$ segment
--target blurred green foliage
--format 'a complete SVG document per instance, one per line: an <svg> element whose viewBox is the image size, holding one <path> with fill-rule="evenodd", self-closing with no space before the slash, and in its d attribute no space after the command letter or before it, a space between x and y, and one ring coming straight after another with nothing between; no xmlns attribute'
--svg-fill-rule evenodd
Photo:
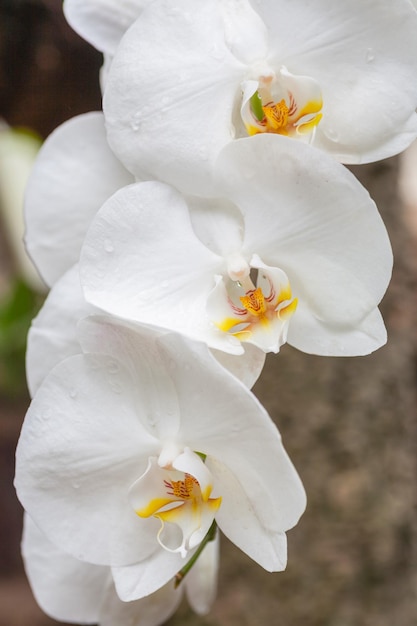
<svg viewBox="0 0 417 626"><path fill-rule="evenodd" d="M0 302L0 393L4 395L19 395L25 393L26 388L25 367L25 355L27 334L32 320L42 304L43 297L34 291L21 279L17 278L4 298Z"/></svg>

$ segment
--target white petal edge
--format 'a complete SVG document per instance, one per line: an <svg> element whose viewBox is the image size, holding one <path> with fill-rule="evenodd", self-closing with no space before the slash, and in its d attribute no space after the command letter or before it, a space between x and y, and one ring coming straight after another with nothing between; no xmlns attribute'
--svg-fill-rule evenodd
<svg viewBox="0 0 417 626"><path fill-rule="evenodd" d="M124 168L111 151L107 143L102 112L94 112L81 115L71 119L60 126L48 137L41 149L35 163L26 189L25 204L25 218L26 226L25 241L28 252L46 283L50 286L68 269L77 262L82 241L92 218L106 199L122 186L133 182L133 178Z"/></svg>
<svg viewBox="0 0 417 626"><path fill-rule="evenodd" d="M148 457L159 453L160 444L144 427L141 419L146 420L146 406L140 406L129 372L116 359L103 355L74 355L57 365L43 382L31 404L25 419L17 448L15 486L20 500L39 528L53 543L76 558L100 565L126 565L146 558L159 548L155 537L160 524L155 520L139 520L127 501L128 488L146 468Z"/></svg>
<svg viewBox="0 0 417 626"><path fill-rule="evenodd" d="M22 554L27 575L34 595L39 605L46 614L56 620L80 623L94 623L98 622L100 606L104 596L106 583L111 577L110 569L79 561L56 548L39 530L29 516L25 514L22 544Z"/></svg>
<svg viewBox="0 0 417 626"><path fill-rule="evenodd" d="M116 193L105 203L92 223L85 240L80 257L80 276L87 301L109 313L131 321L180 332L194 339L204 341L212 347L236 354L244 353L240 342L229 335L219 332L206 316L206 300L214 282L214 276L224 265L223 258L212 252L197 238L191 224L189 210L184 198L173 188L158 182L147 182L128 186Z"/></svg>
<svg viewBox="0 0 417 626"><path fill-rule="evenodd" d="M27 383L31 397L34 396L41 383L54 366L69 356L81 353L81 349L77 334L77 325L80 319L98 311L85 301L79 279L78 266L74 266L55 283L37 316L33 320L27 337L26 366Z"/></svg>
<svg viewBox="0 0 417 626"><path fill-rule="evenodd" d="M178 0L173 7L171 0L162 0L151 4L125 35L114 58L104 92L103 105L109 142L115 152L128 169L136 175L145 168L149 176L169 183L186 193L207 196L214 195L211 180L213 163L219 151L234 135L232 119L236 96L247 66L234 56L225 41L223 3L218 0L208 0L196 10L192 0Z"/></svg>
<svg viewBox="0 0 417 626"><path fill-rule="evenodd" d="M127 624L130 626L161 626L175 612L182 598L182 594L180 590L175 590L172 583L168 583L153 593L136 601L122 602L115 592L106 594L101 610L101 614L99 622L100 626L119 626Z"/></svg>
<svg viewBox="0 0 417 626"><path fill-rule="evenodd" d="M148 5L152 0L120 0L116 2L112 0L65 0L63 7L65 17L72 28L82 37L102 53L114 55L120 40L129 27L141 13L142 9Z"/></svg>
<svg viewBox="0 0 417 626"><path fill-rule="evenodd" d="M217 592L217 579L219 566L220 550L220 541L219 532L217 532L215 538L208 543L185 579L182 584L184 585L188 601L193 610L199 615L207 615L209 612L215 600Z"/></svg>
<svg viewBox="0 0 417 626"><path fill-rule="evenodd" d="M112 570L113 577L118 595L123 601L128 602L145 597L153 593L166 584L171 583L174 587L174 575L185 565L189 559L184 560L178 553L170 553L161 548L149 558L140 563L131 565L126 567L113 567ZM190 553L190 559L195 551L195 550Z"/></svg>

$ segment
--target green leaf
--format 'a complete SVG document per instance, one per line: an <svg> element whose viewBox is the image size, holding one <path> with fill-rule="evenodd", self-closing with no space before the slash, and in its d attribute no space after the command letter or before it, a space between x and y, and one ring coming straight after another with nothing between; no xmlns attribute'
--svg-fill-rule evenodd
<svg viewBox="0 0 417 626"><path fill-rule="evenodd" d="M2 392L14 394L22 392L25 388L25 355L27 334L32 320L40 308L43 298L36 293L21 279L16 279L7 296L0 303L0 388Z"/></svg>

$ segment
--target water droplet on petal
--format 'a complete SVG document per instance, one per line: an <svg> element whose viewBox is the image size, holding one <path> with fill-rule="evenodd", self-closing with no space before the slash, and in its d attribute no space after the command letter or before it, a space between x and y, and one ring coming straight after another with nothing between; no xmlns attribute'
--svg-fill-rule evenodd
<svg viewBox="0 0 417 626"><path fill-rule="evenodd" d="M112 241L109 239L105 239L104 242L104 248L106 252L111 253L114 251L114 247Z"/></svg>
<svg viewBox="0 0 417 626"><path fill-rule="evenodd" d="M74 399L77 395L77 390L74 388L73 388L69 391L69 395L71 399Z"/></svg>
<svg viewBox="0 0 417 626"><path fill-rule="evenodd" d="M142 113L138 110L133 116L131 120L130 125L133 131L138 131L140 128L142 121Z"/></svg>
<svg viewBox="0 0 417 626"><path fill-rule="evenodd" d="M122 385L117 382L113 380L108 380L108 383L110 388L113 393L118 394L118 395L122 393Z"/></svg>
<svg viewBox="0 0 417 626"><path fill-rule="evenodd" d="M111 361L108 365L107 367L107 371L111 374L115 374L119 372L119 366L117 362L113 361Z"/></svg>
<svg viewBox="0 0 417 626"><path fill-rule="evenodd" d="M366 54L366 62L369 63L373 62L375 60L375 56L373 48L368 48Z"/></svg>
<svg viewBox="0 0 417 626"><path fill-rule="evenodd" d="M161 105L162 111L166 111L171 107L172 103L172 98L171 98L167 96L163 96L161 99L160 103Z"/></svg>
<svg viewBox="0 0 417 626"><path fill-rule="evenodd" d="M254 168L249 168L243 167L242 169L241 167L241 172L246 180L250 181L255 179L256 177L256 173L254 170Z"/></svg>
<svg viewBox="0 0 417 626"><path fill-rule="evenodd" d="M40 413L40 417L41 421L45 422L49 421L52 416L52 412L51 409L45 409L41 415Z"/></svg>
<svg viewBox="0 0 417 626"><path fill-rule="evenodd" d="M155 426L156 422L156 418L154 414L153 413L149 413L147 417L148 424L152 427Z"/></svg>
<svg viewBox="0 0 417 626"><path fill-rule="evenodd" d="M224 58L226 49L223 47L219 47L221 46L214 45L210 51L212 55L216 60L220 60Z"/></svg>

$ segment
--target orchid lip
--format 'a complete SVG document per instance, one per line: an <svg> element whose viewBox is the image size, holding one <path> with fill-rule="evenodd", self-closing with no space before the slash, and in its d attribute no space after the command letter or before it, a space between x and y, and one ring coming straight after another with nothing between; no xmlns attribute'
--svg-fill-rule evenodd
<svg viewBox="0 0 417 626"><path fill-rule="evenodd" d="M242 95L241 116L248 135L254 135L260 133L272 133L295 137L314 135L315 130L322 117L323 100L320 86L313 78L306 76L292 75L283 65L277 76L270 73L258 75L257 80L247 80L242 83Z"/></svg>
<svg viewBox="0 0 417 626"><path fill-rule="evenodd" d="M170 552L179 553L183 558L203 540L213 522L215 515L221 504L221 497L210 498L213 487L212 477L201 456L188 448L184 448L183 452L175 459L170 467L161 467L156 457L150 457L146 472L130 487L129 494L132 505L137 515L142 518L154 517L160 520L161 525L156 538L161 547Z"/></svg>
<svg viewBox="0 0 417 626"><path fill-rule="evenodd" d="M249 267L250 273L237 278L237 274L230 272L227 277L219 277L216 286L210 294L207 305L207 313L217 328L243 342L250 342L267 352L278 352L280 347L286 340L289 321L297 306L297 299L292 296L290 284L285 272L278 268L269 267L263 264L259 257L254 255Z"/></svg>

